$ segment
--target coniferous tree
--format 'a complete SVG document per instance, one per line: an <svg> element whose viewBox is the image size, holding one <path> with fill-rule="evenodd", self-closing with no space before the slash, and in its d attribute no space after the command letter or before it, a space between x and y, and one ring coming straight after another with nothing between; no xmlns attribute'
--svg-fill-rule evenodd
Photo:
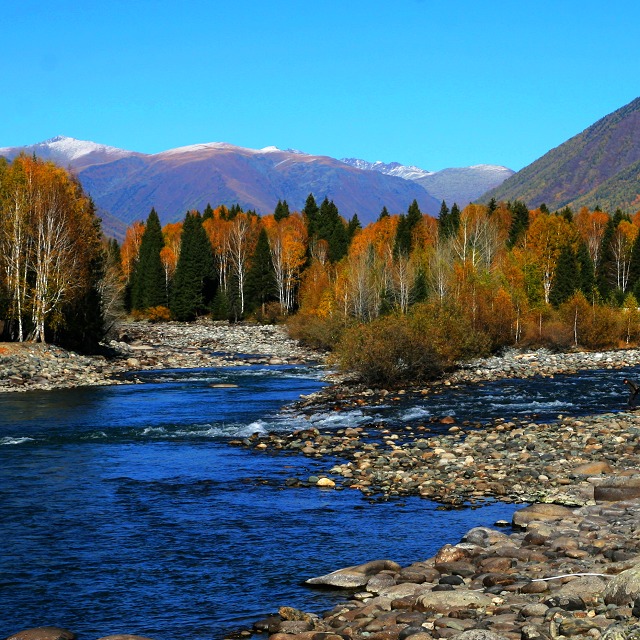
<svg viewBox="0 0 640 640"><path fill-rule="evenodd" d="M498 203L494 197L492 197L489 202L487 206L487 214L489 217L495 212L498 207Z"/></svg>
<svg viewBox="0 0 640 640"><path fill-rule="evenodd" d="M600 256L599 262L596 268L596 285L602 300L608 300L612 292L612 288L610 283L611 275L615 267L615 261L612 249L612 242L615 231L615 225L614 221L611 217L607 223L601 242L599 254Z"/></svg>
<svg viewBox="0 0 640 640"><path fill-rule="evenodd" d="M289 207L286 200L283 201L279 200L274 211L274 218L276 222L278 222L283 219L289 217L290 214Z"/></svg>
<svg viewBox="0 0 640 640"><path fill-rule="evenodd" d="M568 206L566 206L557 213L571 224L573 221L573 213L572 209ZM542 204L540 208L542 212L548 213L548 210L545 205L546 211L542 211Z"/></svg>
<svg viewBox="0 0 640 640"><path fill-rule="evenodd" d="M515 246L518 241L529 227L529 210L523 202L519 201L516 201L512 203L508 203L508 207L511 212L513 217L511 226L509 231L508 244L510 248Z"/></svg>
<svg viewBox="0 0 640 640"><path fill-rule="evenodd" d="M407 220L412 233L422 220L422 213L416 200L414 199L408 209L407 214Z"/></svg>
<svg viewBox="0 0 640 640"><path fill-rule="evenodd" d="M429 292L427 278L424 270L420 268L417 273L416 277L411 288L410 295L410 303L413 304L423 302L427 300Z"/></svg>
<svg viewBox="0 0 640 640"><path fill-rule="evenodd" d="M319 209L312 193L310 193L307 198L303 210L304 217L307 225L308 233L309 237L313 237L317 233L317 229Z"/></svg>
<svg viewBox="0 0 640 640"><path fill-rule="evenodd" d="M261 307L264 314L266 303L273 301L277 299L277 292L275 275L268 238L266 231L263 227L258 237L257 243L251 261L251 265L247 273L245 290L246 292L245 302L247 310L252 311Z"/></svg>
<svg viewBox="0 0 640 640"><path fill-rule="evenodd" d="M379 213L378 221L380 221L385 218L389 217L390 215L385 205L383 207L380 214Z"/></svg>
<svg viewBox="0 0 640 640"><path fill-rule="evenodd" d="M214 217L214 213L210 203L207 203L207 205L204 211L202 216L202 220L203 222L206 220Z"/></svg>
<svg viewBox="0 0 640 640"><path fill-rule="evenodd" d="M349 222L347 228L348 244L350 245L354 237L358 230L363 229L356 212L353 216Z"/></svg>
<svg viewBox="0 0 640 640"><path fill-rule="evenodd" d="M131 297L131 305L133 310L144 310L152 307L167 305L164 271L160 257L160 253L164 245L161 226L158 215L153 207L146 221L145 230L141 240L139 256L132 278Z"/></svg>
<svg viewBox="0 0 640 640"><path fill-rule="evenodd" d="M592 300L595 286L595 275L593 263L588 250L587 246L585 242L580 242L576 254L576 260L579 277L579 288L582 292L587 300Z"/></svg>
<svg viewBox="0 0 640 640"><path fill-rule="evenodd" d="M557 263L549 295L549 299L552 304L557 307L567 301L574 293L580 283L580 280L575 255L570 245L565 245L561 250Z"/></svg>
<svg viewBox="0 0 640 640"><path fill-rule="evenodd" d="M214 263L211 247L202 224L202 217L196 212L189 212L185 218L181 238L180 253L173 280L170 308L173 317L182 321L194 320L198 315L206 313L213 298L215 284Z"/></svg>
<svg viewBox="0 0 640 640"><path fill-rule="evenodd" d="M408 256L411 250L412 239L411 234L411 229L406 215L401 214L398 221L394 243L394 255L397 256L403 255Z"/></svg>
<svg viewBox="0 0 640 640"><path fill-rule="evenodd" d="M455 236L458 232L460 226L461 218L461 212L457 204L455 201L451 208L450 215L450 222L451 236Z"/></svg>
<svg viewBox="0 0 640 640"><path fill-rule="evenodd" d="M347 254L349 246L349 236L348 231L341 218L335 222L335 224L328 240L329 245L328 256L329 260L334 263L339 261Z"/></svg>
<svg viewBox="0 0 640 640"><path fill-rule="evenodd" d="M632 249L629 266L629 277L627 291L635 291L636 286L640 281L640 232L636 236Z"/></svg>
<svg viewBox="0 0 640 640"><path fill-rule="evenodd" d="M451 217L450 210L443 199L440 209L438 219L438 226L439 236L443 239L448 239L451 235Z"/></svg>

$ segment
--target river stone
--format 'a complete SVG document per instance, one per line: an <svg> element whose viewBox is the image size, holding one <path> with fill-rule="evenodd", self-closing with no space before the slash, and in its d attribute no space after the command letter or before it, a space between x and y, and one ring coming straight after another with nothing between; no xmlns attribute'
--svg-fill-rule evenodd
<svg viewBox="0 0 640 640"><path fill-rule="evenodd" d="M366 588L368 592L375 593L379 593L383 590L390 587L395 585L396 581L392 575L384 573L380 573L373 576L367 583Z"/></svg>
<svg viewBox="0 0 640 640"><path fill-rule="evenodd" d="M605 603L610 604L622 605L632 603L640 594L640 564L615 575L609 582L603 592L603 596Z"/></svg>
<svg viewBox="0 0 640 640"><path fill-rule="evenodd" d="M462 539L465 542L477 545L481 547L486 547L506 541L509 537L505 534L486 527L475 527L468 531Z"/></svg>
<svg viewBox="0 0 640 640"><path fill-rule="evenodd" d="M136 635L128 634L114 634L116 635L111 635L100 638L97 640L152 640L146 637Z"/></svg>
<svg viewBox="0 0 640 640"><path fill-rule="evenodd" d="M415 595L416 593L424 591L425 586L412 583L401 583L381 590L378 594L382 597L393 599L398 599Z"/></svg>
<svg viewBox="0 0 640 640"><path fill-rule="evenodd" d="M512 522L514 526L525 527L531 522L538 521L543 521L547 522L559 520L573 515L572 510L562 505L538 503L524 508L517 511L513 514Z"/></svg>
<svg viewBox="0 0 640 640"><path fill-rule="evenodd" d="M614 470L612 468L608 463L604 461L596 461L598 462L593 462L582 464L574 468L573 473L577 475L596 475L610 473Z"/></svg>
<svg viewBox="0 0 640 640"><path fill-rule="evenodd" d="M461 609L485 607L491 605L492 601L490 597L480 593L468 591L432 591L419 596L416 600L415 610L419 611L439 613L444 613L456 609Z"/></svg>
<svg viewBox="0 0 640 640"><path fill-rule="evenodd" d="M448 544L447 544L439 549L434 558L434 562L436 567L441 564L454 562L465 559L469 557L469 553L467 550Z"/></svg>
<svg viewBox="0 0 640 640"><path fill-rule="evenodd" d="M481 629L470 629L459 634L455 636L456 640L505 640L505 637L498 634L492 631Z"/></svg>
<svg viewBox="0 0 640 640"><path fill-rule="evenodd" d="M578 596L582 598L586 601L590 601L603 592L606 586L605 581L596 576L580 576L564 584L558 590L554 592L554 595L564 597Z"/></svg>
<svg viewBox="0 0 640 640"><path fill-rule="evenodd" d="M7 640L75 640L76 634L66 629L52 626L46 626L44 627L32 628L18 632L10 636Z"/></svg>
<svg viewBox="0 0 640 640"><path fill-rule="evenodd" d="M384 570L399 572L402 566L392 561L386 560L377 560L359 565L343 568L322 576L311 578L305 581L305 584L334 586L341 588L355 588L365 586L372 576Z"/></svg>
<svg viewBox="0 0 640 640"><path fill-rule="evenodd" d="M594 487L594 498L597 503L604 502L613 502L634 499L640 497L640 476L636 475L631 477L625 476L614 476L607 478L601 483Z"/></svg>
<svg viewBox="0 0 640 640"><path fill-rule="evenodd" d="M600 640L640 640L640 625L636 624L635 625L623 624L614 624L607 628L603 633Z"/></svg>
<svg viewBox="0 0 640 640"><path fill-rule="evenodd" d="M316 484L319 487L330 488L334 488L336 483L332 480L328 478L320 478Z"/></svg>

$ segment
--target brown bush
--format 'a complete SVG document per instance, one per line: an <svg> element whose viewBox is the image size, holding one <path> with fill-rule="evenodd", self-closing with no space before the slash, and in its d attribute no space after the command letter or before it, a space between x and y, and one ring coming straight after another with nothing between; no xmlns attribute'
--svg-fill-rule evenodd
<svg viewBox="0 0 640 640"><path fill-rule="evenodd" d="M423 304L415 307L410 315L393 314L379 318L370 323L351 328L344 333L336 349L337 360L343 369L355 371L367 382L373 384L395 384L408 381L418 382L438 377L458 360L487 353L490 341L486 334L472 330L468 319L456 309L446 309L439 305Z"/></svg>
<svg viewBox="0 0 640 640"><path fill-rule="evenodd" d="M149 321L153 323L162 322L166 322L170 320L171 316L170 312L168 308L164 306L156 306L147 309L144 315Z"/></svg>
<svg viewBox="0 0 640 640"><path fill-rule="evenodd" d="M345 319L335 316L322 317L313 313L298 312L296 315L292 316L287 319L287 325L291 337L299 341L304 345L314 349L329 351L333 350L338 343L347 325Z"/></svg>

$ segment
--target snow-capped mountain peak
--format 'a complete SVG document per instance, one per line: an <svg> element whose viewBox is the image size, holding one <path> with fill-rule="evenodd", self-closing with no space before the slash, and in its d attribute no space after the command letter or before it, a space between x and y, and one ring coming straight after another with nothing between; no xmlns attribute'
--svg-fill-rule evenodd
<svg viewBox="0 0 640 640"><path fill-rule="evenodd" d="M387 175L391 175L409 180L415 180L430 175L433 173L414 166L409 166L403 165L397 162L385 163L381 161L371 162L354 158L343 158L341 161L346 164L362 170L367 170L376 171Z"/></svg>
<svg viewBox="0 0 640 640"><path fill-rule="evenodd" d="M51 160L65 167L82 165L90 163L94 160L104 161L108 159L116 159L133 153L115 147L65 136L59 135L44 141L25 147L8 147L0 148L0 156L14 157L21 151L32 153L43 159Z"/></svg>

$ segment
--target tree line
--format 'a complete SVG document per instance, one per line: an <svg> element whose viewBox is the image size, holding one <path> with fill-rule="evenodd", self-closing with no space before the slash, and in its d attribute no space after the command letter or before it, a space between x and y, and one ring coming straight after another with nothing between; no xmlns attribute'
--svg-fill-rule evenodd
<svg viewBox="0 0 640 640"><path fill-rule="evenodd" d="M587 209L550 211L543 205L531 211L520 201L447 206L443 201L438 218L423 214L415 200L403 214L382 209L376 221L362 228L356 214L347 221L327 197L319 203L311 193L300 211L291 211L286 201L279 201L272 214L260 216L237 205L187 212L183 221L162 226L156 210L128 228L123 244L103 239L93 205L76 180L50 162L22 156L11 163L0 161L0 310L5 338L95 344L121 310L149 320L192 320L203 315L230 320L287 321L293 334L312 345L332 349L344 366L358 370L369 380L419 379L436 375L458 358L486 353L507 345L602 348L637 344L640 339L640 215Z"/></svg>

